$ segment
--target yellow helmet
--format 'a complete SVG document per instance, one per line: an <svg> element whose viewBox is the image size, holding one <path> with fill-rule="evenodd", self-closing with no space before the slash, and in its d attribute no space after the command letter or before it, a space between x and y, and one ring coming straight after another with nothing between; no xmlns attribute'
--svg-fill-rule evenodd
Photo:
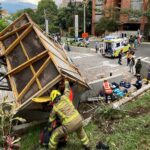
<svg viewBox="0 0 150 150"><path fill-rule="evenodd" d="M52 90L51 94L50 95L50 101L52 101L53 102L57 96L60 96L62 94L57 90Z"/></svg>

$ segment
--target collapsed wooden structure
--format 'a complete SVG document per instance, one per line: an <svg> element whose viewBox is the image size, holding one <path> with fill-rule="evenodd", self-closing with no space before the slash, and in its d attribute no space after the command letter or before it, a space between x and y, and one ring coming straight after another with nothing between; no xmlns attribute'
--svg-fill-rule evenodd
<svg viewBox="0 0 150 150"><path fill-rule="evenodd" d="M67 55L60 45L52 41L53 40L43 32L31 19L28 14L24 14L21 16L5 29L0 33L0 42L1 52L3 56L4 56L6 60L8 73L7 73L10 83L13 92L17 102L19 105L18 110L29 108L40 107L40 105L32 103L32 98L35 97L44 95L46 92L52 90L50 89L64 78L62 77L66 77L73 81L78 82L78 86L75 90L81 91L80 87L84 88L88 88L87 84L84 80L77 68L70 62Z"/></svg>

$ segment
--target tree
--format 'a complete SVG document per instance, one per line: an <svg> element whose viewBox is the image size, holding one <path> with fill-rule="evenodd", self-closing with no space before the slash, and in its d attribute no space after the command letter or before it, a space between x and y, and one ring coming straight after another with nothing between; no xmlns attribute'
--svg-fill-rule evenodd
<svg viewBox="0 0 150 150"><path fill-rule="evenodd" d="M29 15L33 20L34 21L37 23L38 17L36 13L35 11L34 13L34 10L30 8L25 9L21 10L20 10L16 12L16 13L12 15L12 19L14 20L19 17L22 13L28 13Z"/></svg>
<svg viewBox="0 0 150 150"><path fill-rule="evenodd" d="M45 16L44 11L45 9L46 17L49 21L49 23L54 24L56 23L57 17L57 6L53 0L41 0L38 4L37 12L36 12L38 16L38 21L37 19L38 24L44 24L45 22Z"/></svg>
<svg viewBox="0 0 150 150"><path fill-rule="evenodd" d="M83 32L83 5L84 4L80 3L71 2L71 0L67 7L59 8L58 11L57 25L61 27L62 29L66 31L70 28L74 28L74 16L77 15L79 16L79 30L82 34ZM92 10L92 1L89 1L88 5L87 3L86 12L86 23L87 31L90 32L91 30L91 26Z"/></svg>
<svg viewBox="0 0 150 150"><path fill-rule="evenodd" d="M6 20L2 19L0 19L0 31L1 31L7 27L8 26L8 22Z"/></svg>
<svg viewBox="0 0 150 150"><path fill-rule="evenodd" d="M105 33L105 31L109 31L112 32L117 30L118 29L118 25L116 21L114 19L110 19L103 17L103 19L102 17L96 25L95 30L95 31L97 35L100 35Z"/></svg>

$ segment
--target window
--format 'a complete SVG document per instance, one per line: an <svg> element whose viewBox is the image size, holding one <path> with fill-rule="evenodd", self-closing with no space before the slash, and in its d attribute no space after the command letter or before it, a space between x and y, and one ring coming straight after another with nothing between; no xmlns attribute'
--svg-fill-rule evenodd
<svg viewBox="0 0 150 150"><path fill-rule="evenodd" d="M131 9L136 10L141 10L142 9L142 5L144 3L140 0L131 0Z"/></svg>

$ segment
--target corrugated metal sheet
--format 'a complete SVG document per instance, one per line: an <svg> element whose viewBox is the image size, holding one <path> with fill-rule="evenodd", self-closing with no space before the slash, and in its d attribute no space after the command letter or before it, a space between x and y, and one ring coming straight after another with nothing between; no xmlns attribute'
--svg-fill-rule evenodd
<svg viewBox="0 0 150 150"><path fill-rule="evenodd" d="M9 79L15 98L20 105L19 109L26 108L31 104L31 99L36 96L40 96L51 89L54 85L67 76L71 80L78 81L79 85L88 88L87 84L84 80L79 71L75 66L68 61L68 57L61 47L61 46L51 40L47 35L43 34L42 30L33 22L27 14L23 14L22 16L15 21L12 25L8 26L5 30L0 33L0 45L2 45L2 50L3 54L6 58Z"/></svg>

